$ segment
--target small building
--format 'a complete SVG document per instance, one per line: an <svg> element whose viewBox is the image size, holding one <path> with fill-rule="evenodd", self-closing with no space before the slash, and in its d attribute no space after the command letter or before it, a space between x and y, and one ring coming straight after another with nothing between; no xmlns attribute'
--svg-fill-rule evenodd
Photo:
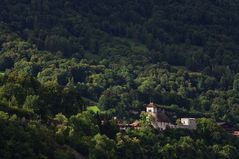
<svg viewBox="0 0 239 159"><path fill-rule="evenodd" d="M234 136L239 137L239 131L233 124L225 122L217 122L217 125L221 127L222 129L228 133L233 135Z"/></svg>
<svg viewBox="0 0 239 159"><path fill-rule="evenodd" d="M131 128L136 129L140 129L140 122L137 120L135 121L134 122L130 124Z"/></svg>
<svg viewBox="0 0 239 159"><path fill-rule="evenodd" d="M176 129L179 128L184 129L188 129L195 130L197 128L196 119L194 118L181 118L181 124L179 125L172 124L169 117L167 115L164 110L158 109L156 105L152 102L146 106L146 112L150 115L152 119L151 123L152 125L155 129L164 130L168 128L172 128Z"/></svg>
<svg viewBox="0 0 239 159"><path fill-rule="evenodd" d="M165 113L163 110L158 109L156 105L152 102L150 103L146 106L146 112L150 115L152 120L151 123L152 125L155 129L164 130L167 128L171 128L175 126L172 124L171 123L169 118Z"/></svg>
<svg viewBox="0 0 239 159"><path fill-rule="evenodd" d="M125 122L121 123L119 123L117 124L120 130L126 130L133 129L137 130L135 129L140 129L140 122L137 120L133 122L134 123L129 124Z"/></svg>
<svg viewBox="0 0 239 159"><path fill-rule="evenodd" d="M234 131L233 134L234 136L239 137L239 131Z"/></svg>
<svg viewBox="0 0 239 159"><path fill-rule="evenodd" d="M196 119L194 118L181 118L181 125L178 127L181 128L194 129L198 128L197 127Z"/></svg>
<svg viewBox="0 0 239 159"><path fill-rule="evenodd" d="M229 123L223 122L217 122L217 125L221 127L223 129L229 133L233 134L234 131L236 131L236 128L234 127L235 126Z"/></svg>
<svg viewBox="0 0 239 159"><path fill-rule="evenodd" d="M122 123L118 124L119 129L122 130L126 130L130 129L130 125L128 124L120 124Z"/></svg>

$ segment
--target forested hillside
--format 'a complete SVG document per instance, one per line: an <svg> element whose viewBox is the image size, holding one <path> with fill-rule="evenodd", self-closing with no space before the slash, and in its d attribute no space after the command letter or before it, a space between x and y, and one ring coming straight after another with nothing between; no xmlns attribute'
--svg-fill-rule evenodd
<svg viewBox="0 0 239 159"><path fill-rule="evenodd" d="M47 159L71 159L75 158L104 159L132 159L137 158L148 159L179 159L183 158L234 159L239 158L239 139L221 129L215 122L228 122L238 128L239 123L239 0L100 0L0 0L0 154L0 158L7 159ZM166 109L173 110L176 115L185 114L198 117L198 129L194 131L184 130L168 130L160 133L152 128L146 120L144 114L136 114L145 110L145 103L154 102ZM140 118L141 129L120 132L114 117L129 123Z"/></svg>

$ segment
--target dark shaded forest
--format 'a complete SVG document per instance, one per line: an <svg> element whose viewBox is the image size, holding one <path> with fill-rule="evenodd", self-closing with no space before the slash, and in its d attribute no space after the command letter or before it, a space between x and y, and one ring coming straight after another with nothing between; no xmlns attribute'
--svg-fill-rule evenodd
<svg viewBox="0 0 239 159"><path fill-rule="evenodd" d="M239 128L239 2L235 0L103 0L0 0L0 7L0 158L7 159L73 159L81 156L91 159L135 159L181 159L185 158L212 159L237 159L239 155L239 139L226 132L218 126L216 122L227 122ZM168 130L160 133L149 125L142 114L135 115L131 112L140 112L145 110L145 105L151 101L173 111L178 115L182 112L188 116L200 117L198 121L198 129L194 131L184 130ZM129 130L125 132L120 131L113 117L130 122L140 118L141 130ZM100 110L95 111L89 110L93 106Z"/></svg>

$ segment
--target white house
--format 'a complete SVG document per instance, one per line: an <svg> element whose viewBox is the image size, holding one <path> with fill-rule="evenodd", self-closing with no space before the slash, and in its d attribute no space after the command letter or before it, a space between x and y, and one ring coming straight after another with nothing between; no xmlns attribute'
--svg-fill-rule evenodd
<svg viewBox="0 0 239 159"><path fill-rule="evenodd" d="M194 129L198 128L197 127L196 119L194 118L181 118L181 125L178 127L181 128Z"/></svg>

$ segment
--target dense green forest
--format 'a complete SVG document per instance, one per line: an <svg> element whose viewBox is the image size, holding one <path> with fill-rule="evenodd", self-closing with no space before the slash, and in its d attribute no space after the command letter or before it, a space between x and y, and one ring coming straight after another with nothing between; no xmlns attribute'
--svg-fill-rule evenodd
<svg viewBox="0 0 239 159"><path fill-rule="evenodd" d="M81 158L98 159L232 159L239 159L239 139L228 133L218 126L216 122L228 122L239 129L239 0L100 0L0 0L0 154L0 158L5 159L75 159ZM198 130L171 129L161 132L153 129L143 115L132 113L144 111L146 106L151 100L163 107L174 111L176 115L198 116ZM115 118L129 122L139 119L142 127L138 130L120 131ZM100 109L95 112L91 107Z"/></svg>

